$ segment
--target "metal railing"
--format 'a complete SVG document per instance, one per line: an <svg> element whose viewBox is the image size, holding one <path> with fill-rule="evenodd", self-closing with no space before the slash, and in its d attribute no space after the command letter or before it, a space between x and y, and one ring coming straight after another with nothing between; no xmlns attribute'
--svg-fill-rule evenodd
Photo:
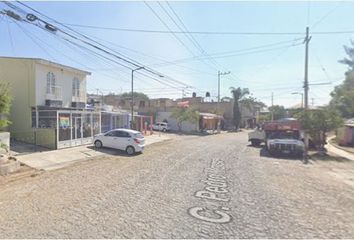
<svg viewBox="0 0 354 240"><path fill-rule="evenodd" d="M46 95L46 99L49 100L62 100L63 96L62 98L62 88L63 87L55 85L57 86L51 86L50 89L50 93L47 92Z"/></svg>
<svg viewBox="0 0 354 240"><path fill-rule="evenodd" d="M72 95L72 102L86 102L86 92L82 90L80 90L79 93L78 97L77 95L73 96L75 95Z"/></svg>

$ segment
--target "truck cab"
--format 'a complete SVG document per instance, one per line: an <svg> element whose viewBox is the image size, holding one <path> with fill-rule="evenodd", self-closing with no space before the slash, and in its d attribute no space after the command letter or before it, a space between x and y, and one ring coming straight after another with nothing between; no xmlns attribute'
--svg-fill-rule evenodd
<svg viewBox="0 0 354 240"><path fill-rule="evenodd" d="M305 147L304 143L302 140L302 132L300 127L300 123L295 119L281 119L281 120L270 122L264 124L263 128L265 132L265 140L266 148L271 155L283 155L281 154L290 155L295 155L299 156L303 154Z"/></svg>
<svg viewBox="0 0 354 240"><path fill-rule="evenodd" d="M275 131L269 131L266 135L266 147L268 151L271 155L279 155L283 154L288 155L295 155L300 156L303 154L304 148L304 144L302 140L301 139L300 132L297 130L279 130Z"/></svg>

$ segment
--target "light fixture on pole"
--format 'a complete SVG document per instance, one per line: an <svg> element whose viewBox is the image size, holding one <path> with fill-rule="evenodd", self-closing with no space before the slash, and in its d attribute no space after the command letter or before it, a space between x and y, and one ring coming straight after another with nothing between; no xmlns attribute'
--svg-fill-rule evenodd
<svg viewBox="0 0 354 240"><path fill-rule="evenodd" d="M160 74L142 66L135 69L132 69L131 76L131 121L130 125L131 129L133 128L134 110L134 72L140 70L144 70L161 78L165 77L164 76Z"/></svg>
<svg viewBox="0 0 354 240"><path fill-rule="evenodd" d="M130 126L132 130L133 128L134 111L134 72L145 68L143 67L139 67L135 69L132 69L131 76L131 119Z"/></svg>
<svg viewBox="0 0 354 240"><path fill-rule="evenodd" d="M297 95L301 95L301 107L303 110L303 103L304 93L298 92L294 92L290 94Z"/></svg>

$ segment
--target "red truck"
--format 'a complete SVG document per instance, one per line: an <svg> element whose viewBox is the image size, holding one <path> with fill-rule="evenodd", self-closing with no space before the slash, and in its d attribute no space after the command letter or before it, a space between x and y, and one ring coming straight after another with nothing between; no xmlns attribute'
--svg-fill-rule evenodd
<svg viewBox="0 0 354 240"><path fill-rule="evenodd" d="M286 118L275 121L263 123L262 129L259 129L254 132L249 134L249 142L250 140L253 146L256 142L259 146L259 143L264 142L266 148L271 155L291 154L292 155L302 155L304 151L304 146L300 122L296 119L290 118Z"/></svg>

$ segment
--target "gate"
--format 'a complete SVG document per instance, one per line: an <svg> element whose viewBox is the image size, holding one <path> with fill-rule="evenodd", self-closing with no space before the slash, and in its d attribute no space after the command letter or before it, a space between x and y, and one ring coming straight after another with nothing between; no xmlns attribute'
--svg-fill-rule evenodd
<svg viewBox="0 0 354 240"><path fill-rule="evenodd" d="M100 133L100 113L96 112L92 112L64 110L58 110L57 113L57 147L58 149L92 143L94 135Z"/></svg>

